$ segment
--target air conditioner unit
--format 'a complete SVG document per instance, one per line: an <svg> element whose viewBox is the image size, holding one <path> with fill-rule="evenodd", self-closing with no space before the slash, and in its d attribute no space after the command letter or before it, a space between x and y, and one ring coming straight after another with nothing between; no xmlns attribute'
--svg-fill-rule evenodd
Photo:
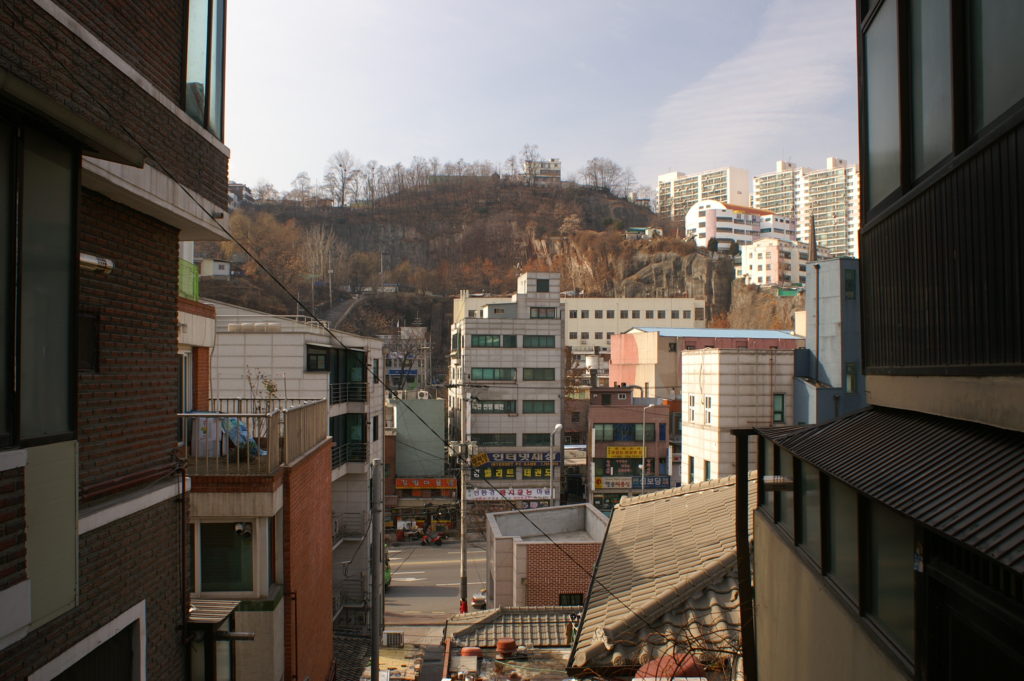
<svg viewBox="0 0 1024 681"><path fill-rule="evenodd" d="M417 399L429 399L430 395L429 391L425 390L419 390L417 393Z"/></svg>
<svg viewBox="0 0 1024 681"><path fill-rule="evenodd" d="M400 648L404 646L404 632L400 631L383 631L383 646L389 648Z"/></svg>

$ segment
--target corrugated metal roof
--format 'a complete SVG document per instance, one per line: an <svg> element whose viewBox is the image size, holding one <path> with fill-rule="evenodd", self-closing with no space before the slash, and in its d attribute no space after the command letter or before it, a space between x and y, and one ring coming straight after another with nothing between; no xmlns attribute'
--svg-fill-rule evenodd
<svg viewBox="0 0 1024 681"><path fill-rule="evenodd" d="M458 646L473 646L483 648L494 648L499 638L514 638L520 646L539 647L568 647L571 643L570 636L573 616L578 615L581 608L551 606L547 607L502 607L486 611L455 616L449 620L448 627Z"/></svg>
<svg viewBox="0 0 1024 681"><path fill-rule="evenodd" d="M803 337L784 331L757 329L732 329L710 328L680 328L658 327L634 327L629 331L655 332L665 337L721 338L746 338L803 340Z"/></svg>
<svg viewBox="0 0 1024 681"><path fill-rule="evenodd" d="M735 654L739 648L739 625L735 530L735 476L622 500L614 512L596 570L589 601L580 626L579 642L571 664L573 668L596 668L638 665L661 655L685 651L685 647L716 650L724 654ZM751 478L748 490L751 509L756 501L756 489Z"/></svg>
<svg viewBox="0 0 1024 681"><path fill-rule="evenodd" d="M218 625L231 614L232 614L241 601L235 600L191 599L188 616L188 624L207 625Z"/></svg>
<svg viewBox="0 0 1024 681"><path fill-rule="evenodd" d="M1024 432L1004 430L980 424L907 411L872 406L835 422L796 430L764 429L760 432L806 462L898 512L971 547L1018 572L1024 573Z"/></svg>

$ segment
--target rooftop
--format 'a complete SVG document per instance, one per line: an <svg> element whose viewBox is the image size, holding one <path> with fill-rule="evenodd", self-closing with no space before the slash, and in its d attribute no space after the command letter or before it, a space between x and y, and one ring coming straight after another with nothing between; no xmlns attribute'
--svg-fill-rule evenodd
<svg viewBox="0 0 1024 681"><path fill-rule="evenodd" d="M732 329L710 328L679 328L657 327L634 327L627 332L653 332L665 337L708 338L747 338L770 339L800 339L801 337L789 332L783 331L759 329Z"/></svg>

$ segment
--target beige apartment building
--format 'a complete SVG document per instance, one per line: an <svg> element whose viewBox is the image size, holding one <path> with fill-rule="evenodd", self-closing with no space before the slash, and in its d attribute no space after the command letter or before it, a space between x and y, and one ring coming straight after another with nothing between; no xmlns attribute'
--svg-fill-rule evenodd
<svg viewBox="0 0 1024 681"><path fill-rule="evenodd" d="M691 175L675 172L659 175L658 180L658 213L677 221L682 221L691 207L699 201L712 200L746 206L750 204L750 177L747 170L733 167L724 167Z"/></svg>

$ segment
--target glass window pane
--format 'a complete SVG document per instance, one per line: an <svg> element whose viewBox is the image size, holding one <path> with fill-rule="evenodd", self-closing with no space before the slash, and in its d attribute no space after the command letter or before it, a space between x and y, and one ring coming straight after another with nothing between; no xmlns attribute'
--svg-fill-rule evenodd
<svg viewBox="0 0 1024 681"><path fill-rule="evenodd" d="M209 35L209 7L208 0L191 0L189 7L185 84L185 110L195 121L205 125L206 112L207 66L207 55Z"/></svg>
<svg viewBox="0 0 1024 681"><path fill-rule="evenodd" d="M911 26L911 52L914 161L915 176L919 176L952 152L951 35L951 12L948 0L910 0Z"/></svg>
<svg viewBox="0 0 1024 681"><path fill-rule="evenodd" d="M253 591L252 562L252 523L203 523L200 528L201 590L206 591Z"/></svg>
<svg viewBox="0 0 1024 681"><path fill-rule="evenodd" d="M798 541L816 564L821 565L821 536L820 519L821 491L818 469L800 461L799 466L800 503L801 532Z"/></svg>
<svg viewBox="0 0 1024 681"><path fill-rule="evenodd" d="M780 490L778 493L780 497L779 512L779 516L778 521L792 537L796 536L795 530L794 493L791 489L789 490ZM792 455L787 451L784 450L780 452L780 476L790 481L794 480L794 461Z"/></svg>
<svg viewBox="0 0 1024 681"><path fill-rule="evenodd" d="M218 139L223 139L224 56L224 41L225 23L224 19L225 5L225 0L214 0L210 42L210 62L208 82L209 90L209 111L207 127Z"/></svg>
<svg viewBox="0 0 1024 681"><path fill-rule="evenodd" d="M11 358L11 335L13 328L10 305L10 297L13 291L13 283L11 279L11 258L13 254L13 242L10 225L12 149L11 141L12 129L5 121L0 121L0 446L8 444L11 439L11 424L9 396L13 394L9 369Z"/></svg>
<svg viewBox="0 0 1024 681"><path fill-rule="evenodd" d="M877 617L883 627L909 656L913 654L914 634L914 574L913 570L914 536L913 522L877 503L871 503L871 598L867 606L868 611Z"/></svg>
<svg viewBox="0 0 1024 681"><path fill-rule="evenodd" d="M21 315L20 436L23 440L72 432L71 413L72 378L71 374L72 302L72 287L74 267L73 183L77 154L53 140L30 131L25 136L23 167L24 183L22 202L22 260Z"/></svg>
<svg viewBox="0 0 1024 681"><path fill-rule="evenodd" d="M829 499L828 517L829 527L829 544L828 548L829 562L828 573L836 582L854 601L858 601L858 541L857 494L853 489L830 477L828 485Z"/></svg>
<svg viewBox="0 0 1024 681"><path fill-rule="evenodd" d="M974 129L979 130L993 121L1024 97L1024 43L1021 39L1021 28L1024 24L1024 4L1018 0L975 0L971 3L972 71L975 88L974 97Z"/></svg>
<svg viewBox="0 0 1024 681"><path fill-rule="evenodd" d="M900 141L899 136L899 108L897 6L896 0L887 0L878 12L864 36L864 47L866 66L866 106L867 162L868 206L875 206L899 186Z"/></svg>

